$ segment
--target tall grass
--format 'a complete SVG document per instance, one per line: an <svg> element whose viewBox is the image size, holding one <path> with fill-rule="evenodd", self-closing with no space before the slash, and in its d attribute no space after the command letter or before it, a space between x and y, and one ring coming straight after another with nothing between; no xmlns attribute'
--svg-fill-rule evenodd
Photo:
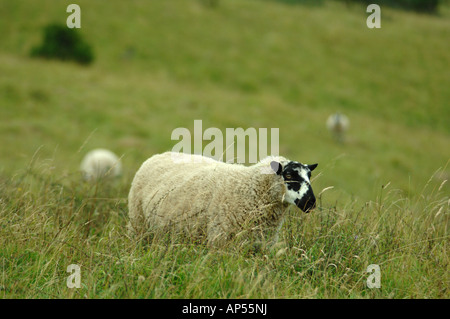
<svg viewBox="0 0 450 319"><path fill-rule="evenodd" d="M450 198L443 191L445 182L439 184L432 178L419 195L411 198L388 186L381 187L376 200L363 203L355 201L340 208L327 202L325 191L319 197L320 205L316 211L306 214L292 208L282 229L279 242L269 249L255 253L243 252L232 248L224 249L207 248L203 243L171 242L155 239L150 242L137 241L127 236L126 199L130 178L126 176L112 184L87 184L80 181L79 176L54 177L50 163L43 163L11 178L1 178L0 199L0 297L5 298L372 298L448 298L449 272L448 244L449 240L448 227ZM369 289L366 284L368 276L366 269L369 264L378 264L381 269L381 289ZM81 270L81 288L68 288L66 282L70 274L66 270L69 264L78 264Z"/></svg>
<svg viewBox="0 0 450 319"><path fill-rule="evenodd" d="M448 226L449 216L448 166L426 181L433 172L448 161L450 101L448 38L450 7L444 0L437 15L424 15L382 7L382 29L367 29L365 5L348 6L341 1L318 1L321 5L289 6L277 1L238 0L218 1L214 9L204 6L215 1L108 1L76 1L82 9L82 31L96 52L96 62L87 68L73 64L29 58L29 50L40 41L40 29L52 21L65 24L67 3L52 0L30 1L0 1L0 74L0 298L223 298L326 298L371 298L449 298ZM307 215L291 209L284 224L278 245L255 254L232 249L207 249L204 244L154 239L148 243L127 237L127 198L130 182L139 165L150 156L172 148L171 132L179 126L191 130L195 119L203 119L203 128L280 128L280 155L307 163L319 162L321 175L312 184L321 201L317 210ZM111 184L85 184L76 173L82 151L98 147L110 147L123 157L124 176ZM348 143L338 146L325 130L326 117L339 110L347 114L351 121ZM381 289L367 289L367 265L381 265ZM69 264L79 264L81 271L81 289L69 289L66 284ZM35 157L33 151L42 144Z"/></svg>

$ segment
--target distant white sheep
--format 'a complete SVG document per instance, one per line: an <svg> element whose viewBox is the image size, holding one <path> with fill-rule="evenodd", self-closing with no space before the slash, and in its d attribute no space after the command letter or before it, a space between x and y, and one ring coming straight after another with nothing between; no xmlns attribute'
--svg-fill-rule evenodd
<svg viewBox="0 0 450 319"><path fill-rule="evenodd" d="M335 114L330 115L327 120L327 126L328 130L332 133L335 139L339 142L344 142L345 140L345 135L349 127L349 120L347 116L343 114L339 113L335 113Z"/></svg>
<svg viewBox="0 0 450 319"><path fill-rule="evenodd" d="M129 194L129 204L130 231L142 234L149 230L180 231L191 238L204 238L209 245L222 245L237 236L245 234L251 240L276 242L278 232L281 226L288 206L292 203L307 213L315 207L316 202L310 182L311 171L318 165L306 165L280 157L269 157L254 165L250 166L220 162L204 156L167 152L162 154L155 155L144 162L134 177Z"/></svg>
<svg viewBox="0 0 450 319"><path fill-rule="evenodd" d="M81 163L80 168L81 171L85 180L95 181L104 178L115 177L120 175L122 171L122 166L119 158L112 152L106 149L94 149L86 154Z"/></svg>

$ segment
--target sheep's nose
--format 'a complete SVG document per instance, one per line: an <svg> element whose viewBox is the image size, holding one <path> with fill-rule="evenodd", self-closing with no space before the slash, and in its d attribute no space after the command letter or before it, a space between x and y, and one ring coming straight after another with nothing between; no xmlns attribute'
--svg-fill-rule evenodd
<svg viewBox="0 0 450 319"><path fill-rule="evenodd" d="M306 207L305 212L308 213L312 210L316 208L316 200L317 199L313 198L312 199L308 201Z"/></svg>
<svg viewBox="0 0 450 319"><path fill-rule="evenodd" d="M299 209L300 208L303 212L307 213L312 210L316 207L316 199L313 195L311 196L305 197L300 200L297 199L296 198L295 203Z"/></svg>

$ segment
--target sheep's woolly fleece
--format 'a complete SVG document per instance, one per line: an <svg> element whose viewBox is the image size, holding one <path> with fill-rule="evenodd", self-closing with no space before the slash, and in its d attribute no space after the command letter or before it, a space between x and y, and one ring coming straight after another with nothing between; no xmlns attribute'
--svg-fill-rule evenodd
<svg viewBox="0 0 450 319"><path fill-rule="evenodd" d="M177 230L193 238L205 238L209 245L222 244L239 234L246 234L246 237L256 235L259 240L272 240L281 225L283 216L289 204L284 202L285 188L282 177L274 173L270 166L271 161L288 162L285 157L268 157L258 163L251 166L236 164L229 164L201 156L167 152L152 157L145 161L136 174L132 183L129 195L129 204L130 231L140 233L150 230Z"/></svg>
<svg viewBox="0 0 450 319"><path fill-rule="evenodd" d="M115 177L120 175L122 170L121 163L118 157L112 152L106 149L96 149L87 153L81 162L80 169L83 174L83 177L87 180L97 180L101 178L108 177Z"/></svg>

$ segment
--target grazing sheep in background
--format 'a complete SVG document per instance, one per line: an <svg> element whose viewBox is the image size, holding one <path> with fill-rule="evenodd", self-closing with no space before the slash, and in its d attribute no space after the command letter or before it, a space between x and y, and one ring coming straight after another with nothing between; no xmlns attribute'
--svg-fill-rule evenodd
<svg viewBox="0 0 450 319"><path fill-rule="evenodd" d="M330 115L327 120L327 127L328 129L333 135L336 140L341 143L345 141L345 134L348 129L349 125L349 121L347 117L343 114L339 113L335 113L335 114Z"/></svg>
<svg viewBox="0 0 450 319"><path fill-rule="evenodd" d="M80 169L82 172L85 180L95 181L104 178L111 177L115 177L120 175L122 169L120 159L112 152L108 150L104 149L96 149L87 153L81 162Z"/></svg>
<svg viewBox="0 0 450 319"><path fill-rule="evenodd" d="M316 201L310 182L311 171L316 168L318 164L306 165L280 157L268 157L253 166L226 163L198 155L167 152L152 157L145 161L136 174L132 183L128 199L130 224L129 228L131 232L143 233L156 230L180 232L194 239L206 239L208 245L222 245L237 236L246 235L253 241L277 240L278 232L281 227L286 210L291 203L307 213L315 207Z"/></svg>

